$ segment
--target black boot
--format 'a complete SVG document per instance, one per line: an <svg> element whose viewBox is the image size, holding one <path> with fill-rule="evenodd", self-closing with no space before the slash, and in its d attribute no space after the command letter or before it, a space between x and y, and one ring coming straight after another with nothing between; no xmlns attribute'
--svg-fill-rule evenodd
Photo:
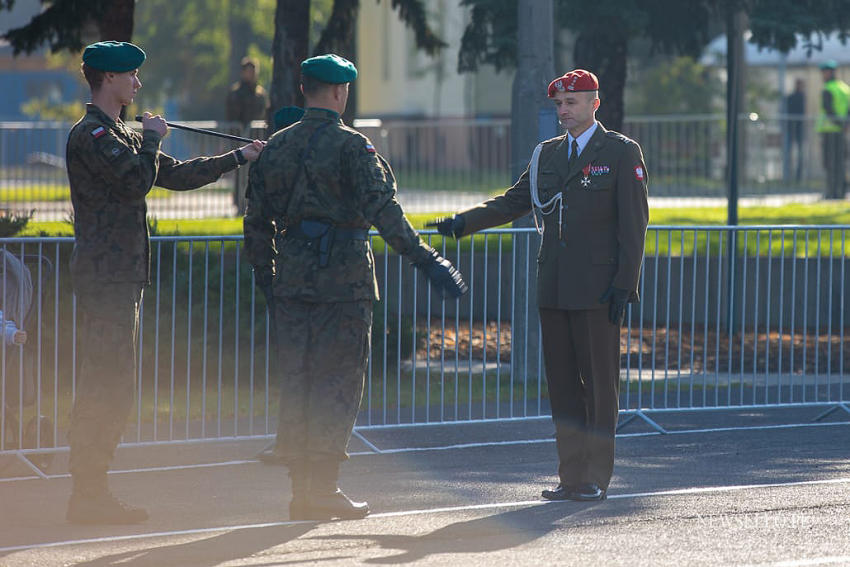
<svg viewBox="0 0 850 567"><path fill-rule="evenodd" d="M116 524L134 524L146 521L149 516L144 509L131 507L114 497L108 490L105 473L91 478L80 479L75 476L73 490L68 505L66 516L68 522L79 524L97 524L101 525Z"/></svg>
<svg viewBox="0 0 850 567"><path fill-rule="evenodd" d="M312 477L308 498L307 519L313 520L348 519L361 519L368 515L370 511L367 502L353 502L337 487L339 461L321 461L313 464Z"/></svg>
<svg viewBox="0 0 850 567"><path fill-rule="evenodd" d="M308 520L308 502L311 483L310 472L309 467L305 464L294 464L289 466L289 474L291 482L291 487L292 497L289 507L289 518L293 521Z"/></svg>

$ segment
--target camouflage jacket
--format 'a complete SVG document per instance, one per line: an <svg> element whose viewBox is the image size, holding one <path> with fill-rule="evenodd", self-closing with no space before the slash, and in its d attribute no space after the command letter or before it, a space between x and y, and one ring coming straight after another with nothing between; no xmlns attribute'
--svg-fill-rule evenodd
<svg viewBox="0 0 850 567"><path fill-rule="evenodd" d="M145 197L154 185L173 190L187 190L197 188L216 180L224 173L238 167L233 152L215 157L202 157L182 162L159 151L161 138L153 130L144 130L142 134L132 130L120 120L114 121L96 106L88 104L86 115L71 128L66 149L66 159L74 216L75 243L70 262L74 285L97 285L104 282L149 282L150 256Z"/></svg>
<svg viewBox="0 0 850 567"><path fill-rule="evenodd" d="M309 108L301 121L274 134L249 174L248 205L244 220L246 254L260 276L274 273L274 295L314 302L330 302L379 299L370 242L363 240L344 240L333 243L327 267L321 267L317 251L304 240L285 236L286 227L296 226L303 220L319 220L338 227L364 229L374 225L389 245L415 263L424 261L431 250L409 223L396 199L396 182L389 164L379 155L366 137L343 124L336 113L328 110ZM283 238L274 238L283 231Z"/></svg>
<svg viewBox="0 0 850 567"><path fill-rule="evenodd" d="M230 121L237 121L241 123L246 124L254 120L261 120L266 118L265 114L268 106L268 99L265 91L261 86L249 83L245 83L240 81L232 85L226 100L226 119Z"/></svg>

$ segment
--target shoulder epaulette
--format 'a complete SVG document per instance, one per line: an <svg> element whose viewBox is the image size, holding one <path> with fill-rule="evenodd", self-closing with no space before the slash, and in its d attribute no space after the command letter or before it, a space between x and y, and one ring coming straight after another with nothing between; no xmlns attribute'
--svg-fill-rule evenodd
<svg viewBox="0 0 850 567"><path fill-rule="evenodd" d="M634 143L634 141L621 133L614 131L610 130L606 132L606 137L616 139L625 144L629 144Z"/></svg>

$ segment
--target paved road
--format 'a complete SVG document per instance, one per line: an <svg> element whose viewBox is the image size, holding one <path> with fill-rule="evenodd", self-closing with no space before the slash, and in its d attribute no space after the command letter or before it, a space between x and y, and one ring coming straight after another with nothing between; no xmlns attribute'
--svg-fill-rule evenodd
<svg viewBox="0 0 850 567"><path fill-rule="evenodd" d="M343 487L352 495L370 500L374 514L361 522L294 523L287 520L288 483L284 469L247 460L263 440L174 447L121 450L111 482L119 496L148 506L152 520L134 527L91 527L66 525L62 519L70 483L64 472L66 456L57 456L51 480L0 479L0 565L140 566L145 565L227 566L404 564L489 566L505 565L850 565L850 429L847 423L728 431L727 425L766 425L802 420L816 411L705 413L662 417L673 434L646 436L639 424L618 440L616 472L608 500L602 503L543 503L538 491L553 484L554 450L548 420L365 431L368 440L383 452L376 454L358 439L352 442L353 457L343 468ZM714 427L712 432L693 432L693 428Z"/></svg>

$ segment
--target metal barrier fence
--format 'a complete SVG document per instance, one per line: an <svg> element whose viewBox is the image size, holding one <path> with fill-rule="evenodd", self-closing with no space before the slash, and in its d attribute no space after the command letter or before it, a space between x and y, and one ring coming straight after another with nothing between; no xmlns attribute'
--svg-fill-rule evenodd
<svg viewBox="0 0 850 567"><path fill-rule="evenodd" d="M451 211L481 200L485 195L510 185L510 119L442 119L438 120L356 120L355 124L391 162L399 181L399 199L408 211ZM652 197L725 197L725 118L713 115L629 117L622 130L641 143L651 175L650 189ZM19 212L35 210L38 218L54 220L68 219L71 210L64 162L65 144L70 124L50 122L0 123L0 208ZM743 135L740 195L754 197L807 194L811 199L824 191L819 142L814 132L813 120L788 117L761 117L750 115L741 118ZM151 215L160 218L193 218L234 216L242 202L246 177L245 169L229 174L213 185L191 192L153 191L148 200ZM163 142L163 150L180 159L224 153L235 147L234 143L173 128ZM190 124L256 138L265 138L264 123L257 121L247 131L236 124L210 121Z"/></svg>
<svg viewBox="0 0 850 567"><path fill-rule="evenodd" d="M850 411L850 313L848 265L850 226L768 227L658 227L650 227L640 289L642 301L630 307L621 336L621 410L635 416L651 411L818 405ZM538 235L531 229L485 231L472 239L443 241L431 232L424 235L461 269L470 285L470 293L457 301L440 301L401 256L386 253L380 237L372 236L382 300L375 304L371 358L358 424L359 428L546 416L549 412L539 344L530 344L528 331L512 323L526 314L536 326L534 297L516 295L517 283L534 275ZM278 389L265 307L243 255L240 237L179 238L155 237L152 244L152 285L145 290L140 327L136 401L124 444L172 443L268 436L275 432ZM0 240L4 323L13 321L29 335L24 347L3 342L0 418L0 454L37 456L63 447L78 373L76 308L67 270L71 238Z"/></svg>

